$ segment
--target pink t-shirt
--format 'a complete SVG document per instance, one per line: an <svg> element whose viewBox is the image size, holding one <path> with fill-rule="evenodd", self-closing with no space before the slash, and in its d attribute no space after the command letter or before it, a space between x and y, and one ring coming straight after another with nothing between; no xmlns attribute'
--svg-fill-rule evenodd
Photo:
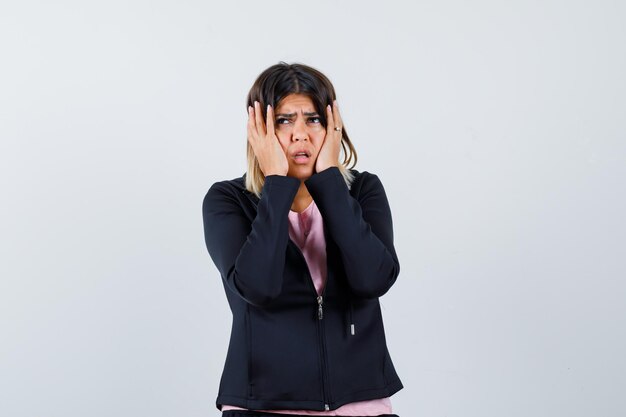
<svg viewBox="0 0 626 417"><path fill-rule="evenodd" d="M301 249L311 273L312 279L318 294L321 294L327 277L326 246L322 216L313 200L310 205L301 213L291 210L288 215L289 221L289 236ZM384 398L348 403L335 410L327 411L303 410L262 410L267 412L287 414L299 414L329 416L377 416L383 414L392 414L391 402L389 397ZM243 410L244 408L228 405L223 405L222 410L236 409Z"/></svg>

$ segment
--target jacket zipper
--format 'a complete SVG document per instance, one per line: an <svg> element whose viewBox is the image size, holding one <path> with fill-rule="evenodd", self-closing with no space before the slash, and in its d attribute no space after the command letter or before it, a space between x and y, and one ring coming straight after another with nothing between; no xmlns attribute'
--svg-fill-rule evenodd
<svg viewBox="0 0 626 417"><path fill-rule="evenodd" d="M323 298L320 294L317 298L318 306L318 319L321 320L323 319Z"/></svg>
<svg viewBox="0 0 626 417"><path fill-rule="evenodd" d="M326 367L326 354L325 341L323 329L323 297L325 293L327 285L325 284L321 295L318 295L314 284L312 278L306 259L297 244L289 238L289 244L293 245L301 257L305 265L308 276L307 280L316 297L317 308L318 328L319 340L321 345L322 375L322 384L324 407L325 412L330 410L328 400L329 396L327 392L327 386L326 379L327 381Z"/></svg>

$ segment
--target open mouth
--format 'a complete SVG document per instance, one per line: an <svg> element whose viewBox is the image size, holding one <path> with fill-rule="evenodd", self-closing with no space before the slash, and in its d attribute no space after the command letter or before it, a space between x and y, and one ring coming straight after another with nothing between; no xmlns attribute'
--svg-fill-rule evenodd
<svg viewBox="0 0 626 417"><path fill-rule="evenodd" d="M308 162L310 158L310 154L309 153L305 151L300 151L302 152L297 152L294 154L293 155L294 160L297 162Z"/></svg>

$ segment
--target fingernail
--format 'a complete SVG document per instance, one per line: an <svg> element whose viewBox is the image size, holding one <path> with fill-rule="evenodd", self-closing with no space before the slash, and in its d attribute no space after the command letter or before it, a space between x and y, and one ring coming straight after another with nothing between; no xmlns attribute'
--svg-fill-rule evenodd
<svg viewBox="0 0 626 417"><path fill-rule="evenodd" d="M330 111L332 111L330 103L328 106L327 104L327 109Z"/></svg>

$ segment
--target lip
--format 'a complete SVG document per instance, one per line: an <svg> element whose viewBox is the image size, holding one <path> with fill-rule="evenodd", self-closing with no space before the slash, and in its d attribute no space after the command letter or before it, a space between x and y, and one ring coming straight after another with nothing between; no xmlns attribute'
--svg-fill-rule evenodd
<svg viewBox="0 0 626 417"><path fill-rule="evenodd" d="M311 152L305 149L300 149L291 153L292 160L295 161L292 163L299 165L306 165L308 166L312 160L311 156ZM295 155L300 152L305 152L307 156L297 156Z"/></svg>
<svg viewBox="0 0 626 417"><path fill-rule="evenodd" d="M305 152L307 157L311 158L311 152L305 149L300 149L291 153L291 157L294 158L295 158L298 153Z"/></svg>

